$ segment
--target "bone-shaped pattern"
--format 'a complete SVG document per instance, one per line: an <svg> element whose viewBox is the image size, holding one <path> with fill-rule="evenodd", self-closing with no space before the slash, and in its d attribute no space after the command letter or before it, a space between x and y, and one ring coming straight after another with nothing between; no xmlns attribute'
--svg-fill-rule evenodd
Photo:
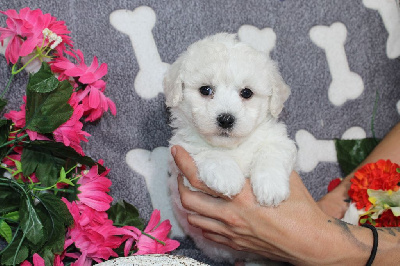
<svg viewBox="0 0 400 266"><path fill-rule="evenodd" d="M396 105L397 111L400 116L400 100L399 100Z"/></svg>
<svg viewBox="0 0 400 266"><path fill-rule="evenodd" d="M305 130L299 130L296 134L295 138L298 146L298 154L297 165L300 171L306 172L310 172L321 162L329 162L333 163L337 162L337 155L334 140L319 140L315 138L312 134ZM344 132L341 139L361 139L366 137L366 133L362 128L358 127L353 127Z"/></svg>
<svg viewBox="0 0 400 266"><path fill-rule="evenodd" d="M265 53L269 55L275 46L276 42L276 35L272 28L266 28L260 29L254 26L250 25L244 25L239 28L238 35L240 40L250 45L255 49Z"/></svg>
<svg viewBox="0 0 400 266"><path fill-rule="evenodd" d="M169 170L168 159L170 155L168 147L159 147L151 151L140 149L133 149L126 154L126 162L131 169L144 177L152 203L154 209L159 209L163 220L169 219L171 223L172 227L170 235L172 237L181 237L185 236L181 228L174 215L169 194L168 177L169 179L168 168Z"/></svg>
<svg viewBox="0 0 400 266"><path fill-rule="evenodd" d="M119 31L129 36L140 69L135 79L134 88L139 96L146 99L150 99L156 97L158 94L163 92L162 81L169 64L162 62L152 34L152 30L156 21L156 16L154 11L149 7L145 6L141 6L132 11L128 10L116 10L110 14L110 24Z"/></svg>
<svg viewBox="0 0 400 266"><path fill-rule="evenodd" d="M362 0L365 7L378 11L381 16L386 29L388 33L388 38L386 46L386 53L388 58L392 59L396 58L400 56L400 13L398 5L397 0Z"/></svg>
<svg viewBox="0 0 400 266"><path fill-rule="evenodd" d="M5 55L5 51L9 41L9 38L7 38L3 41L3 45L0 41L0 54L1 54Z"/></svg>
<svg viewBox="0 0 400 266"><path fill-rule="evenodd" d="M309 32L311 40L319 47L322 48L325 52L332 78L332 81L328 90L328 97L332 104L339 106L343 105L347 100L355 99L361 95L364 90L364 85L363 81L359 75L351 71L349 67L344 47L344 44L346 40L347 32L345 25L339 22L335 22L330 26L314 26Z"/></svg>

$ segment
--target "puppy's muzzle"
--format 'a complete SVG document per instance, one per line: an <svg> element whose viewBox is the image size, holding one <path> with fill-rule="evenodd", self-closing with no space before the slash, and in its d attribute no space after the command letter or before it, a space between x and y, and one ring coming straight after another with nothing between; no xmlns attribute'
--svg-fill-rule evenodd
<svg viewBox="0 0 400 266"><path fill-rule="evenodd" d="M232 115L228 113L225 113L218 115L217 120L218 126L222 128L223 129L231 129L233 126L235 122L235 117Z"/></svg>

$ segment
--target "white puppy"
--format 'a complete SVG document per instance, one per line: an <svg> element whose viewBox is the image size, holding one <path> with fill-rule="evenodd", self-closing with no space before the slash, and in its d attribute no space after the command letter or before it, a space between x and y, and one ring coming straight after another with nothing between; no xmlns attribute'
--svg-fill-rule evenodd
<svg viewBox="0 0 400 266"><path fill-rule="evenodd" d="M285 125L276 120L283 107L283 104L290 94L290 90L281 77L274 63L268 56L237 40L236 35L221 33L193 43L171 66L164 79L164 88L166 99L166 104L170 109L172 118L171 125L175 130L169 145L180 145L190 153L198 168L199 177L209 188L228 196L233 196L241 191L246 178L250 178L254 194L260 204L276 206L289 196L289 176L296 160L296 147L293 141L288 138ZM201 231L189 225L186 219L187 215L180 202L176 178L179 170L171 161L171 196L177 208L176 215L185 232L194 238L197 245L212 258L241 258L233 250L214 243L202 237Z"/></svg>

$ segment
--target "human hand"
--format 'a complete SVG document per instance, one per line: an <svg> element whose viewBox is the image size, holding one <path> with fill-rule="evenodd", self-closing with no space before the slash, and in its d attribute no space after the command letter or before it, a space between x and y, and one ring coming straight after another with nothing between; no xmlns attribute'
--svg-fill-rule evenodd
<svg viewBox="0 0 400 266"><path fill-rule="evenodd" d="M338 219L342 219L347 210L349 206L349 200L348 191L350 185L348 179L345 179L333 190L328 193L317 202L318 206L320 207L322 211L331 216Z"/></svg>
<svg viewBox="0 0 400 266"><path fill-rule="evenodd" d="M320 262L325 253L322 246L316 246L314 242L309 240L319 237L319 233L326 225L329 218L322 212L305 187L297 173L293 172L290 178L290 184L291 194L288 200L284 201L277 207L266 207L258 204L252 191L249 179L247 179L242 191L231 199L213 191L203 184L197 177L197 169L190 155L182 147L176 146L171 150L177 165L193 187L205 192L192 191L183 185L183 177L179 176L179 189L183 207L198 214L188 214L188 222L193 226L202 229L204 237L214 241L231 247L235 249L256 253L271 259L291 262L295 264L303 264L311 261Z"/></svg>

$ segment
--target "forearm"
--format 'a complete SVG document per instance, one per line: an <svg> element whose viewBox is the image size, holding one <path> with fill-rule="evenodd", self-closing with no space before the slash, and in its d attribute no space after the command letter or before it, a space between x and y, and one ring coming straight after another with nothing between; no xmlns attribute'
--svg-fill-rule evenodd
<svg viewBox="0 0 400 266"><path fill-rule="evenodd" d="M328 261L327 265L365 265L370 256L373 244L373 236L372 231L368 228L350 225L345 223L340 220L335 219L333 220L329 220L330 227L327 232L331 232L331 239L328 240L328 243L339 243L331 248L327 255L331 257L331 261ZM398 228L377 228L378 236L378 247L374 263L374 265L397 265L400 261L399 245L400 235Z"/></svg>
<svg viewBox="0 0 400 266"><path fill-rule="evenodd" d="M400 123L395 126L375 148L360 165L360 166L347 176L344 179L341 184L337 188L336 192L342 194L344 199L349 197L347 193L350 188L350 180L358 169L359 168L368 163L376 162L381 159L385 160L390 159L392 162L400 164Z"/></svg>
<svg viewBox="0 0 400 266"><path fill-rule="evenodd" d="M373 236L372 231L368 228L350 225L340 220L329 217L325 217L320 223L320 227L313 230L312 232L306 230L307 235L302 236L309 241L298 242L297 245L301 254L296 261L291 262L297 265L365 265L370 256L373 245ZM396 228L377 228L378 236L378 247L374 263L374 265L397 265L400 261L399 245L400 237L400 231Z"/></svg>

